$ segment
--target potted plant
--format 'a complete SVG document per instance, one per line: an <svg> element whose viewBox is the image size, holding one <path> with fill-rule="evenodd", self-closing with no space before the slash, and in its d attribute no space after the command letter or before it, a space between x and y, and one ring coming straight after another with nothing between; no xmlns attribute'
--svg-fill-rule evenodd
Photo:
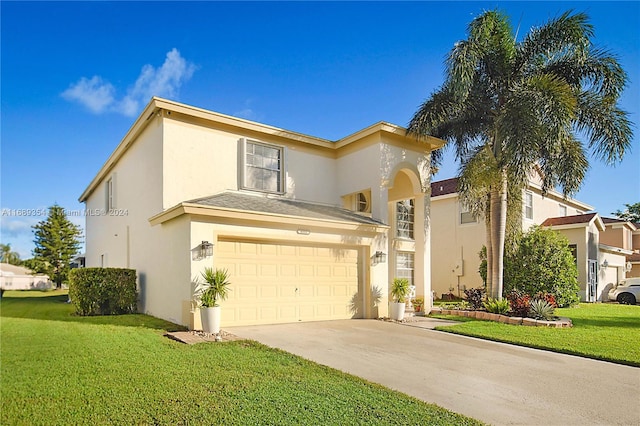
<svg viewBox="0 0 640 426"><path fill-rule="evenodd" d="M412 299L411 303L412 303L415 312L422 312L424 303L424 298L419 297L415 297L417 298Z"/></svg>
<svg viewBox="0 0 640 426"><path fill-rule="evenodd" d="M390 304L390 318L394 320L400 321L404 319L406 299L410 291L408 279L404 278L395 278L392 285L391 290L391 295L393 300Z"/></svg>
<svg viewBox="0 0 640 426"><path fill-rule="evenodd" d="M220 320L221 316L218 301L222 301L227 298L229 289L228 272L226 269L214 269L208 266L201 274L202 281L196 279L197 284L194 295L200 310L203 331L207 333L216 334L220 333Z"/></svg>

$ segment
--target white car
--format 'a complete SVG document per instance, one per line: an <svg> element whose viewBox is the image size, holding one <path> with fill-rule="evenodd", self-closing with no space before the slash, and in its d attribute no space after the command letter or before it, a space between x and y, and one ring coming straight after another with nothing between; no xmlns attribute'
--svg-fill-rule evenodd
<svg viewBox="0 0 640 426"><path fill-rule="evenodd" d="M618 302L621 304L628 304L633 305L640 302L640 277L635 278L628 278L623 280L609 291L608 296L609 300Z"/></svg>

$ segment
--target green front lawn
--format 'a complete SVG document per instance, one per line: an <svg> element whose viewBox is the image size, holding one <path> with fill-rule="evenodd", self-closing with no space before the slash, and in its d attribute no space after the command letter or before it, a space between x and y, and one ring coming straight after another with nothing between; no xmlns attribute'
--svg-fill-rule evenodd
<svg viewBox="0 0 640 426"><path fill-rule="evenodd" d="M573 308L556 309L556 315L570 318L574 324L572 328L563 329L510 325L488 321L472 320L456 325L436 328L437 330L520 345L615 362L640 367L640 305L635 306L612 304L583 304ZM457 319L452 316L448 319Z"/></svg>
<svg viewBox="0 0 640 426"><path fill-rule="evenodd" d="M248 341L186 345L162 337L165 330L179 328L173 324L144 315L100 317L74 317L65 293L6 292L0 305L1 313L1 403L0 424L237 424L241 425L260 424L481 424L476 421L329 368L321 366L290 354Z"/></svg>

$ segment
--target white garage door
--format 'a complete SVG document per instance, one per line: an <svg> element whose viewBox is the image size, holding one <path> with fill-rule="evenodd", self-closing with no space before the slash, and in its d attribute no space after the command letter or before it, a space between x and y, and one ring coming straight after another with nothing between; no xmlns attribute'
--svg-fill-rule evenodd
<svg viewBox="0 0 640 426"><path fill-rule="evenodd" d="M358 261L357 250L325 247L316 247L250 242L223 241L217 243L215 263L216 267L228 269L231 283L229 297L222 304L222 322L225 326L280 323L354 318L351 307L361 294L358 290Z"/></svg>

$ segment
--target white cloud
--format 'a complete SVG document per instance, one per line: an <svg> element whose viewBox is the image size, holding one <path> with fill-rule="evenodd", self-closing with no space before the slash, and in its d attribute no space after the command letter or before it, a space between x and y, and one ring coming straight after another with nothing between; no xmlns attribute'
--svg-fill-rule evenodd
<svg viewBox="0 0 640 426"><path fill-rule="evenodd" d="M113 105L115 88L109 83L104 81L98 76L94 76L90 79L83 77L76 83L71 85L67 90L62 93L62 97L70 101L75 101L85 106L95 113L100 113L105 111L108 106Z"/></svg>
<svg viewBox="0 0 640 426"><path fill-rule="evenodd" d="M1 233L3 237L17 237L32 234L32 226L38 222L32 218L22 217L2 217L0 220L0 225Z"/></svg>
<svg viewBox="0 0 640 426"><path fill-rule="evenodd" d="M263 118L262 114L260 114L252 108L253 102L254 104L254 99L247 99L244 103L244 108L233 113L234 116L245 119L255 121L261 121Z"/></svg>
<svg viewBox="0 0 640 426"><path fill-rule="evenodd" d="M79 102L95 113L101 113L107 111L114 111L129 116L135 116L152 96L165 97L175 97L183 83L189 80L195 71L197 67L183 58L178 50L174 48L166 54L165 62L157 69L148 64L143 66L141 72L133 86L129 88L125 96L118 100L114 96L115 88L110 83L103 81L101 77L95 76L89 80L83 77L76 83L70 86L62 95L67 100Z"/></svg>
<svg viewBox="0 0 640 426"><path fill-rule="evenodd" d="M251 120L255 120L256 114L251 108L245 108L245 109L238 111L236 111L233 115L237 117L246 119Z"/></svg>
<svg viewBox="0 0 640 426"><path fill-rule="evenodd" d="M141 105L147 102L152 96L167 97L172 97L176 96L178 90L184 82L190 79L196 69L195 65L186 61L180 54L176 48L167 53L165 61L161 67L156 70L152 65L145 65L142 69L140 74L134 85L120 103L119 110L126 115L135 115Z"/></svg>

